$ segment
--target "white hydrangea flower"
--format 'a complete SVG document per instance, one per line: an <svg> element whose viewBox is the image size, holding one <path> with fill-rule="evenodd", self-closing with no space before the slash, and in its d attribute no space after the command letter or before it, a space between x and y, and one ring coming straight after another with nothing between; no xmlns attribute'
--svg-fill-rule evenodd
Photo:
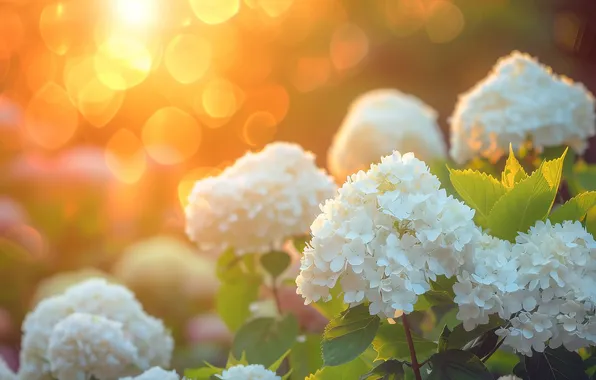
<svg viewBox="0 0 596 380"><path fill-rule="evenodd" d="M513 375L505 375L507 376L502 376L497 379L499 380L523 380Z"/></svg>
<svg viewBox="0 0 596 380"><path fill-rule="evenodd" d="M596 344L596 241L582 226L580 222L567 221L561 224L539 221L526 233L519 233L515 243L510 248L508 243L485 237L485 241L493 240L492 249L487 245L477 251L471 267L465 269L454 286L455 300L460 307L458 318L463 321L467 330L473 328L478 324L487 323L489 314L497 314L509 323L496 332L505 338L505 343L518 352L531 356L533 350L543 352L547 345L553 349L563 345L570 351Z"/></svg>
<svg viewBox="0 0 596 380"><path fill-rule="evenodd" d="M367 170L372 163L378 162L381 157L391 154L394 150L412 152L420 159L427 162L447 157L447 150L444 138L437 123L437 112L419 99L394 89L378 89L366 93L356 98L350 107L347 115L335 136L328 152L328 164L330 172L338 181L343 182L350 175L360 170Z"/></svg>
<svg viewBox="0 0 596 380"><path fill-rule="evenodd" d="M52 380L49 353L50 338L54 329L62 320L75 313L85 313L104 317L114 322L122 324L122 331L135 347L137 352L136 370L144 370L154 366L160 366L167 367L170 362L174 344L171 335L166 330L162 322L146 314L141 305L130 291L123 286L109 283L104 279L95 278L77 284L69 288L61 295L48 298L42 301L27 315L22 328L23 333L20 359L19 380ZM134 373L135 367L130 370Z"/></svg>
<svg viewBox="0 0 596 380"><path fill-rule="evenodd" d="M529 137L537 149L552 146L568 145L581 155L587 146L587 140L596 133L596 117L594 109L595 101L591 93L580 83L575 83L568 78L554 74L550 68L542 65L529 55L515 51L508 56L501 58L496 64L489 75L466 93L461 95L450 119L451 129L451 142L450 155L457 162L461 164L475 157L483 157L495 161L506 153L511 142L515 150L523 145Z"/></svg>
<svg viewBox="0 0 596 380"><path fill-rule="evenodd" d="M275 373L267 369L261 365L237 365L223 371L221 375L217 375L215 376L223 380L281 380L281 377L276 375Z"/></svg>
<svg viewBox="0 0 596 380"><path fill-rule="evenodd" d="M439 180L429 172L428 167L411 153L401 155L398 151L382 158L380 163L372 165L369 171L352 175L339 191L337 198L327 201L321 208L322 212L311 225L312 239L301 260L301 272L296 280L298 293L305 297L305 304L330 299L329 290L341 281L344 301L353 306L369 300L370 314L389 318L394 316L396 311L411 312L418 296L430 289L429 279L435 280L438 275L454 276L464 261L464 257L480 234L473 221L474 210L448 195L440 186Z"/></svg>
<svg viewBox="0 0 596 380"><path fill-rule="evenodd" d="M169 371L165 370L160 367L154 367L135 377L128 377L120 378L120 380L180 380L180 378L176 372L177 371Z"/></svg>
<svg viewBox="0 0 596 380"><path fill-rule="evenodd" d="M0 380L17 380L17 376L9 367L2 357L0 355Z"/></svg>
<svg viewBox="0 0 596 380"><path fill-rule="evenodd" d="M57 379L85 379L91 376L98 380L111 380L128 371L130 367L134 368L137 357L137 349L124 333L122 323L113 321L102 316L83 313L74 313L60 321L53 329L49 340L48 351L48 358L52 373Z"/></svg>
<svg viewBox="0 0 596 380"><path fill-rule="evenodd" d="M333 196L336 186L330 176L316 166L314 155L295 144L276 142L268 145L258 153L249 152L217 176L203 179L196 183L189 198L189 203L185 210L187 222L186 233L202 250L220 252L228 248L234 248L237 254L267 252L273 249L281 249L286 240L293 236L305 234L318 211L318 204Z"/></svg>

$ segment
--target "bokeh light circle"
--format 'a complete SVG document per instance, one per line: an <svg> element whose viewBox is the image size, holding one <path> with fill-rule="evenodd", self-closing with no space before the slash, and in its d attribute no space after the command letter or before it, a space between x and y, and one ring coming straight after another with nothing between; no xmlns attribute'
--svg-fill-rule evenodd
<svg viewBox="0 0 596 380"><path fill-rule="evenodd" d="M141 42L134 39L121 36L114 36L107 39L98 49L94 62L96 72L100 81L113 90L125 90L133 87L144 81L148 76L152 66L152 58L150 53L146 47Z"/></svg>
<svg viewBox="0 0 596 380"><path fill-rule="evenodd" d="M217 118L228 118L234 115L238 108L239 102L235 94L236 90L234 84L223 78L214 78L206 84L202 94L202 104L205 111L210 117Z"/></svg>
<svg viewBox="0 0 596 380"><path fill-rule="evenodd" d="M435 43L447 43L453 40L460 35L464 28L465 21L464 16L460 9L456 5L449 1L443 0L432 2L426 22L425 27L426 32L430 40Z"/></svg>
<svg viewBox="0 0 596 380"><path fill-rule="evenodd" d="M78 122L78 113L75 107L71 102L65 90L54 82L49 82L39 89L30 100L25 112L25 129L32 140L39 145L48 149L56 149L64 145L74 134L77 128Z"/></svg>
<svg viewBox="0 0 596 380"><path fill-rule="evenodd" d="M175 80L183 84L189 84L195 82L204 76L210 65L212 57L212 50L209 41L201 37L190 34L179 34L172 39L165 50L164 63L168 71Z"/></svg>
<svg viewBox="0 0 596 380"><path fill-rule="evenodd" d="M200 145L202 136L202 132L199 124L192 116L178 108L170 106L161 109L155 112L146 122L143 128L142 135L142 140L149 156L159 163L166 165L176 164L184 161L196 153Z"/></svg>
<svg viewBox="0 0 596 380"><path fill-rule="evenodd" d="M229 20L239 12L241 3L241 0L189 0L192 9L196 17L203 22L211 25L220 24Z"/></svg>
<svg viewBox="0 0 596 380"><path fill-rule="evenodd" d="M341 71L353 68L361 62L367 56L369 49L369 41L364 31L357 25L346 23L338 27L334 32L331 39L330 52L331 60L336 69Z"/></svg>
<svg viewBox="0 0 596 380"><path fill-rule="evenodd" d="M119 129L110 139L106 147L105 156L106 164L115 177L122 182L129 184L136 183L142 176L146 169L146 159L144 150L141 142L133 132L127 129Z"/></svg>
<svg viewBox="0 0 596 380"><path fill-rule="evenodd" d="M251 115L245 122L242 133L243 138L246 143L251 146L260 146L268 143L272 141L277 130L277 119L269 112L260 111Z"/></svg>

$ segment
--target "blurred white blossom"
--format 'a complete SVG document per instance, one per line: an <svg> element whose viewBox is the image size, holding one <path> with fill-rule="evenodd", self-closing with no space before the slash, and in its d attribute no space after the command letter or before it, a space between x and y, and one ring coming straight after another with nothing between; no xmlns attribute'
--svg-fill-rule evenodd
<svg viewBox="0 0 596 380"><path fill-rule="evenodd" d="M296 279L298 293L304 297L307 303L330 299L329 290L341 281L344 301L353 306L369 300L370 314L391 318L398 309L410 313L419 296L430 289L429 280L435 280L438 275L454 276L462 265L466 254L480 233L473 221L474 211L446 193L435 176L430 173L428 167L411 153L401 155L398 151L382 158L380 163L372 165L369 171L352 175L339 191L337 198L327 201L321 208L322 212L311 225L312 239L302 258L300 275Z"/></svg>
<svg viewBox="0 0 596 380"><path fill-rule="evenodd" d="M467 265L454 286L455 300L460 308L457 318L464 322L464 327L469 331L479 324L488 323L488 315L497 314L508 323L496 333L505 338L505 343L518 352L532 356L532 349L542 353L547 345L554 349L562 345L569 351L596 344L596 242L578 221L567 221L561 224L539 221L526 233L519 233L515 243L511 245L496 239L484 238L486 244L477 251L471 265Z"/></svg>
<svg viewBox="0 0 596 380"><path fill-rule="evenodd" d="M499 380L523 380L513 375L508 375L506 376L502 376L497 379Z"/></svg>
<svg viewBox="0 0 596 380"><path fill-rule="evenodd" d="M318 211L318 204L333 196L336 188L332 178L316 166L314 155L295 144L276 142L268 145L258 153L249 152L224 171L220 175L199 180L195 185L189 199L189 204L186 208L186 233L202 250L220 252L228 248L234 248L237 254L267 252L274 249L281 249L286 240L293 236L305 234Z"/></svg>
<svg viewBox="0 0 596 380"><path fill-rule="evenodd" d="M48 357L52 373L56 377L60 379L85 379L91 376L98 380L109 380L117 378L135 365L137 358L137 349L124 333L122 323L113 321L102 316L83 313L74 313L60 321L53 329L50 337L48 349Z"/></svg>
<svg viewBox="0 0 596 380"><path fill-rule="evenodd" d="M223 380L281 380L281 377L276 375L275 373L267 369L261 365L238 365L225 370L224 370L221 375L217 375L215 376Z"/></svg>
<svg viewBox="0 0 596 380"><path fill-rule="evenodd" d="M108 283L105 279L90 279L67 289L63 294L42 300L27 316L22 327L23 332L19 374L19 380L53 380L50 362L50 340L54 330L66 318L75 313L84 313L102 317L121 325L123 333L136 349L137 354L135 362L131 364L130 373L123 373L124 376L156 366L168 367L173 349L173 340L161 321L146 314L141 305L130 291L122 286ZM52 346L54 352L60 348Z"/></svg>
<svg viewBox="0 0 596 380"><path fill-rule="evenodd" d="M550 68L542 65L529 55L515 51L508 56L501 58L496 64L489 75L467 92L461 95L450 119L451 129L451 143L450 154L453 159L460 164L476 157L483 157L495 161L505 154L511 142L515 150L530 139L536 149L552 146L568 145L580 154L587 148L587 140L596 133L596 117L594 107L594 97L582 84L574 82L568 78L553 74Z"/></svg>
<svg viewBox="0 0 596 380"><path fill-rule="evenodd" d="M169 371L165 370L160 367L152 367L143 373L135 377L130 377L120 378L120 380L180 380L180 378L175 371Z"/></svg>
<svg viewBox="0 0 596 380"><path fill-rule="evenodd" d="M442 134L437 123L437 112L417 98L393 89L378 89L366 93L356 98L350 107L347 115L333 140L328 152L328 164L330 172L340 183L344 182L348 176L360 170L367 170L370 165L379 161L381 157L391 154L395 150L406 152L412 152L420 159L427 162L445 158L447 154L447 148Z"/></svg>

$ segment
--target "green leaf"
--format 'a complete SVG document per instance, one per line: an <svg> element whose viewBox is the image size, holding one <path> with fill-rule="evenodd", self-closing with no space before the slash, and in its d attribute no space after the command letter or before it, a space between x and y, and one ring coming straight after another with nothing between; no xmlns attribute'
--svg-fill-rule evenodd
<svg viewBox="0 0 596 380"><path fill-rule="evenodd" d="M321 344L324 364L327 366L337 366L349 362L353 360L366 350L373 340L380 324L380 318L377 316L370 316L368 305L362 304L344 311L339 317L332 319L326 327Z"/></svg>
<svg viewBox="0 0 596 380"><path fill-rule="evenodd" d="M347 363L337 366L330 366L324 367L318 370L313 374L304 379L306 380L353 380L369 371L371 367L370 363L365 359L363 355Z"/></svg>
<svg viewBox="0 0 596 380"><path fill-rule="evenodd" d="M265 254L261 256L260 260L263 267L274 279L283 273L289 266L291 262L291 258L286 252L282 251L273 251Z"/></svg>
<svg viewBox="0 0 596 380"><path fill-rule="evenodd" d="M563 156L556 160L543 162L540 167L527 178L519 183L496 202L491 211L487 223L491 235L505 240L514 241L519 232L525 232L539 220L544 220L548 215L551 209L560 184Z"/></svg>
<svg viewBox="0 0 596 380"><path fill-rule="evenodd" d="M502 173L502 177L501 181L505 188L510 189L514 187L517 183L527 178L528 176L524 169L516 158L510 143L509 152L509 156L506 162L505 167Z"/></svg>
<svg viewBox="0 0 596 380"><path fill-rule="evenodd" d="M235 356L231 350L228 355L228 359L226 364L226 368L229 368L238 365L244 365L244 366L249 364L246 358L246 353L242 352L238 360Z"/></svg>
<svg viewBox="0 0 596 380"><path fill-rule="evenodd" d="M244 254L240 256L236 255L234 250L230 248L223 252L218 259L216 265L216 271L218 278L222 281L227 281L232 280L244 274L256 274L254 262L255 256L254 254Z"/></svg>
<svg viewBox="0 0 596 380"><path fill-rule="evenodd" d="M568 150L568 147L564 146L559 146L557 147L545 147L541 155L544 160L552 160L562 156L566 151L566 154L563 166L563 174L564 178L569 178L573 177L573 170L576 158L576 153L572 150Z"/></svg>
<svg viewBox="0 0 596 380"><path fill-rule="evenodd" d="M436 280L430 280L429 282L430 286L433 291L446 292L451 298L455 298L455 294L453 290L453 286L457 280L456 275L449 278L443 275L441 275L436 277Z"/></svg>
<svg viewBox="0 0 596 380"><path fill-rule="evenodd" d="M495 315L491 315L489 318L489 323L477 326L476 328L470 331L466 331L461 323L454 327L449 336L448 343L448 349L462 349L484 334L493 330L503 325L503 321Z"/></svg>
<svg viewBox="0 0 596 380"><path fill-rule="evenodd" d="M428 162L429 171L438 178L443 188L446 190L447 194L459 198L459 196L451 183L449 179L449 167L455 166L455 163L443 160L436 160L434 161Z"/></svg>
<svg viewBox="0 0 596 380"><path fill-rule="evenodd" d="M242 274L233 280L222 283L217 292L216 301L216 310L220 317L231 331L236 331L246 320L251 315L250 308L250 304L257 300L262 279L259 276Z"/></svg>
<svg viewBox="0 0 596 380"><path fill-rule="evenodd" d="M592 191L588 192L582 193L571 199L552 212L548 219L553 223L561 223L568 220L573 221L582 221L586 216L589 210L596 205L596 191Z"/></svg>
<svg viewBox="0 0 596 380"><path fill-rule="evenodd" d="M219 368L213 367L201 367L203 368L191 369L186 369L184 372L184 378L191 380L210 380L214 375L221 374L223 370Z"/></svg>
<svg viewBox="0 0 596 380"><path fill-rule="evenodd" d="M304 379L315 372L324 365L321 354L321 343L322 337L318 334L305 335L305 340L297 342L292 349L289 358L290 366L293 370L293 377L297 379Z"/></svg>
<svg viewBox="0 0 596 380"><path fill-rule="evenodd" d="M525 357L525 367L529 380L589 380L588 376L584 371L583 363L581 357L575 352L569 351L562 346L556 349L552 349L547 347L543 353L533 352L532 357Z"/></svg>
<svg viewBox="0 0 596 380"><path fill-rule="evenodd" d="M359 380L403 380L405 376L403 365L403 363L397 360L388 360L378 365L367 373L361 376Z"/></svg>
<svg viewBox="0 0 596 380"><path fill-rule="evenodd" d="M397 323L392 325L388 324L383 324L379 329L376 336L373 341L373 346L377 354L376 360L389 360L393 359L402 360L410 360L410 353L404 329L402 323ZM411 331L412 338L417 356L418 360L421 362L425 360L437 350L437 343L427 340Z"/></svg>
<svg viewBox="0 0 596 380"><path fill-rule="evenodd" d="M574 177L581 188L586 191L596 191L596 165L592 164L589 165L584 163L576 165L574 172Z"/></svg>
<svg viewBox="0 0 596 380"><path fill-rule="evenodd" d="M312 304L315 309L328 319L330 320L338 316L347 309L347 304L343 303L343 298L341 295L341 287L338 281L335 287L330 290L331 300L326 302L322 300Z"/></svg>
<svg viewBox="0 0 596 380"><path fill-rule="evenodd" d="M286 357L288 357L288 356L291 351L289 348L285 353L284 353L272 364L268 367L269 370L275 372L277 371Z"/></svg>
<svg viewBox="0 0 596 380"><path fill-rule="evenodd" d="M442 352L447 350L448 348L448 342L451 331L447 325L445 325L439 339L437 350L437 352Z"/></svg>
<svg viewBox="0 0 596 380"><path fill-rule="evenodd" d="M466 170L458 170L450 169L450 179L455 189L467 205L476 210L475 219L478 224L483 227L487 227L488 217L496 202L507 193L506 189L498 180L491 176L481 172L468 169Z"/></svg>
<svg viewBox="0 0 596 380"><path fill-rule="evenodd" d="M448 350L434 355L428 360L432 369L426 380L445 380L449 379L460 380L493 380L492 375L480 360L476 356L469 352L458 350Z"/></svg>
<svg viewBox="0 0 596 380"><path fill-rule="evenodd" d="M294 345L299 329L297 319L292 315L288 315L279 320L274 318L258 318L250 321L243 325L238 331L234 339L232 346L232 353L237 357L245 351L247 361L251 364L259 364L268 367L275 363L280 357Z"/></svg>
<svg viewBox="0 0 596 380"><path fill-rule="evenodd" d="M303 253L305 248L306 248L307 244L310 240L311 239L310 235L306 235L304 236L299 236L292 238L292 242L296 250L301 254Z"/></svg>

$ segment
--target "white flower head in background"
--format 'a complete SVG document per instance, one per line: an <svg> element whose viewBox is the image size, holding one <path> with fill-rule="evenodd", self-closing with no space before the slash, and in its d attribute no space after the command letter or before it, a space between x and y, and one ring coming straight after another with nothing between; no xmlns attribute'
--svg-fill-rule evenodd
<svg viewBox="0 0 596 380"><path fill-rule="evenodd" d="M389 155L395 150L414 153L419 159L428 162L446 157L447 150L444 138L437 123L437 112L417 98L393 89L378 89L366 93L356 98L350 107L348 113L333 140L328 152L328 166L331 174L339 181L343 183L349 175L353 174L360 170L366 170L383 156Z"/></svg>
<svg viewBox="0 0 596 380"><path fill-rule="evenodd" d="M568 78L554 74L549 67L543 65L529 55L515 51L508 56L501 58L496 64L489 75L467 92L460 96L450 120L451 127L450 136L451 144L450 155L456 162L461 164L476 157L486 158L495 162L506 153L510 143L518 150L529 138L536 149L553 146L568 145L580 154L587 148L587 139L596 134L595 100L591 93L580 83L575 83Z"/></svg>
<svg viewBox="0 0 596 380"><path fill-rule="evenodd" d="M561 224L539 221L526 233L519 233L514 245L494 239L490 241L486 240L484 248L478 250L469 273L464 270L454 287L455 301L460 308L457 318L462 320L466 329L471 330L479 324L487 323L489 314L496 314L508 323L496 333L505 338L504 343L522 354L531 356L533 351L543 352L546 347L556 348L562 345L569 351L596 344L596 243L592 235L586 231L579 221L567 221Z"/></svg>
<svg viewBox="0 0 596 380"><path fill-rule="evenodd" d="M497 380L523 380L513 375L505 375L507 376L502 376Z"/></svg>
<svg viewBox="0 0 596 380"><path fill-rule="evenodd" d="M435 280L440 274L450 277L456 274L480 232L473 222L474 210L450 196L440 186L438 178L430 173L428 167L411 153L401 155L398 151L382 158L380 164L375 164L366 172L361 171L351 176L338 192L337 197L325 203L320 214L311 226L312 239L302 258L301 271L296 280L298 293L304 297L307 303L330 299L329 290L341 281L344 301L353 306L369 300L369 314L391 319L398 309L410 313L418 297L430 289L429 280Z"/></svg>
<svg viewBox="0 0 596 380"><path fill-rule="evenodd" d="M261 365L238 365L225 370L224 370L221 375L217 375L215 376L223 380L281 380L281 377L277 375L273 372L267 369Z"/></svg>
<svg viewBox="0 0 596 380"><path fill-rule="evenodd" d="M72 314L81 313L103 318L100 323L111 328L110 338L119 334L117 326L121 329L121 333L133 346L136 351L135 360L130 362L122 376L126 376L156 366L169 367L174 344L173 340L161 321L146 314L141 305L130 291L123 286L109 283L104 279L95 278L84 281L67 289L63 294L47 298L39 303L27 316L22 327L22 345L20 355L19 380L50 380L54 378L52 368L64 368L64 363L58 364L57 360L69 361L75 358L59 358L57 353L72 350L72 338L81 341L96 339L100 333L95 329L80 330L81 316L64 323ZM82 370L94 367L95 363L79 361ZM123 346L119 346L121 360L125 358ZM90 333L89 337L71 335L77 333ZM109 362L121 368L122 363ZM95 359L99 361L104 359L96 355ZM53 331L59 328L55 336ZM73 327L78 325L79 331ZM104 367L104 371L110 370Z"/></svg>
<svg viewBox="0 0 596 380"><path fill-rule="evenodd" d="M121 374L126 373L130 366L134 368L137 357L137 349L125 334L121 323L113 321L102 316L83 313L74 313L59 322L52 331L49 342L48 351L48 357L53 375L60 379L75 379L92 377L99 380L108 380L118 378Z"/></svg>
<svg viewBox="0 0 596 380"><path fill-rule="evenodd" d="M120 380L180 380L179 375L174 371L169 371L165 370L160 367L152 367L143 373L135 377L130 377L120 378Z"/></svg>
<svg viewBox="0 0 596 380"><path fill-rule="evenodd" d="M336 188L332 178L316 166L314 154L303 150L300 145L278 142L267 145L262 151L255 153L249 152L216 177L209 177L196 182L185 210L186 218L186 232L189 238L198 245L201 250L219 252L232 247L238 255L249 253L262 253L281 248L288 238L307 233L310 225L317 213L319 204L334 195Z"/></svg>

